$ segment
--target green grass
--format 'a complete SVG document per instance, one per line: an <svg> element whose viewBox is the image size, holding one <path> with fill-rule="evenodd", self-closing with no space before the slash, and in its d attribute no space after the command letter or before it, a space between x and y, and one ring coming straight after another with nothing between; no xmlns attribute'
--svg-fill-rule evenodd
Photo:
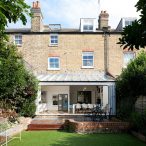
<svg viewBox="0 0 146 146"><path fill-rule="evenodd" d="M16 139L12 141L7 145L10 146L146 146L146 144L140 141L134 137L128 134L79 134L63 132L55 131L26 131L22 133L22 140Z"/></svg>

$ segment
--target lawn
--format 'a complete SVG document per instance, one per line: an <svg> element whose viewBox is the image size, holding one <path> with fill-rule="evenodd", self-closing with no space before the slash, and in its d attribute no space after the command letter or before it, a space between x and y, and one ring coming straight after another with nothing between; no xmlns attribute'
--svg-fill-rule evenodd
<svg viewBox="0 0 146 146"><path fill-rule="evenodd" d="M26 131L22 133L22 140L20 141L17 139L14 140L9 143L8 146L146 146L146 144L140 141L134 137L130 135L126 134L83 134L79 134L63 132L55 131Z"/></svg>

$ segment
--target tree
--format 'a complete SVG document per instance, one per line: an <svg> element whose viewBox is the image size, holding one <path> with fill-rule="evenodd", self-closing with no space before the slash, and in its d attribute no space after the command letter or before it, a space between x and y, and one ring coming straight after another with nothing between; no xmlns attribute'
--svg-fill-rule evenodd
<svg viewBox="0 0 146 146"><path fill-rule="evenodd" d="M118 107L120 111L120 115L122 112L122 116L128 117L132 110L138 97L141 95L146 95L146 52L142 51L138 56L137 58L130 62L132 63L128 64L127 68L122 71L121 75L117 78L116 85L117 97L117 101Z"/></svg>
<svg viewBox="0 0 146 146"><path fill-rule="evenodd" d="M10 43L8 38L6 34L5 33L5 27L6 27L8 23L14 22L15 23L20 19L24 25L25 25L27 21L26 16L27 15L31 16L30 10L30 6L27 5L24 0L1 0L0 3L0 108L9 109L13 109L17 112L23 115L28 116L33 116L35 111L35 101L37 93L38 83L34 75L28 71L25 67L23 59L21 55L19 54L15 45Z"/></svg>
<svg viewBox="0 0 146 146"><path fill-rule="evenodd" d="M146 22L146 0L139 0L135 6L137 8L137 12L138 12L142 13L140 15L140 19L133 22L132 25L126 26L123 31L122 33L122 37L120 38L119 39L118 45L119 44L125 48L123 49L128 48L132 50L135 48L138 50L141 48L144 48L146 45L146 24L145 26Z"/></svg>
<svg viewBox="0 0 146 146"><path fill-rule="evenodd" d="M5 27L6 27L8 23L13 23L11 22L15 23L20 19L24 25L25 25L27 21L26 16L27 15L31 16L30 10L30 6L27 5L24 0L1 0L0 3L0 35L3 36L2 33L3 35L5 31Z"/></svg>
<svg viewBox="0 0 146 146"><path fill-rule="evenodd" d="M27 108L29 104L33 106L33 113L32 113L28 115L33 115L35 111L35 107L34 102L36 98L38 87L38 83L36 79L33 75L33 74L26 70L23 60L21 56L17 51L17 49L15 45L6 43L4 41L0 41L0 87L0 103L1 103L0 107L4 108L5 109L13 109L19 113L23 113L23 115L27 115L27 112L25 112L26 107L25 107L27 102Z"/></svg>

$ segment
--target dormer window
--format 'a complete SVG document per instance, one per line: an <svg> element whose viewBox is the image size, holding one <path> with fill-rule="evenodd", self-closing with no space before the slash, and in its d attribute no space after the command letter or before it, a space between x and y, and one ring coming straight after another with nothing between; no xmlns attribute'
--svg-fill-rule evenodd
<svg viewBox="0 0 146 146"><path fill-rule="evenodd" d="M93 31L93 25L84 25L83 28L84 31Z"/></svg>
<svg viewBox="0 0 146 146"><path fill-rule="evenodd" d="M96 28L96 24L95 26L96 23L95 20L97 19L91 18L82 18L80 24L80 28L81 32L95 32Z"/></svg>
<svg viewBox="0 0 146 146"><path fill-rule="evenodd" d="M134 21L128 20L125 21L125 26L132 25L132 22Z"/></svg>
<svg viewBox="0 0 146 146"><path fill-rule="evenodd" d="M121 19L116 29L118 31L122 31L124 27L131 25L132 25L132 23L137 19L134 17L125 17L121 18Z"/></svg>

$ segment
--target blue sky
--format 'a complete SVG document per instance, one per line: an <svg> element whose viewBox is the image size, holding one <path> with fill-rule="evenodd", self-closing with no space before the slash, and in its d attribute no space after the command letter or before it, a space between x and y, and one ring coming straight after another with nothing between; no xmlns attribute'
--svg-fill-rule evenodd
<svg viewBox="0 0 146 146"><path fill-rule="evenodd" d="M98 21L98 17L101 10L106 10L109 14L109 26L111 26L111 28L116 28L119 22L122 17L137 17L138 19L138 12L137 14L136 9L134 6L137 2L138 0L43 0L39 0L41 5L42 12L44 17L43 21L45 25L52 24L61 24L63 28L79 28L80 20L80 18L97 18ZM28 18L28 22L26 26L23 26L22 23L18 22L17 24L11 24L10 23L9 28L20 28L25 27L29 28L30 26L30 18ZM31 5L32 7L32 2L37 0L25 0L27 4ZM99 1L100 1L100 5L99 2Z"/></svg>

